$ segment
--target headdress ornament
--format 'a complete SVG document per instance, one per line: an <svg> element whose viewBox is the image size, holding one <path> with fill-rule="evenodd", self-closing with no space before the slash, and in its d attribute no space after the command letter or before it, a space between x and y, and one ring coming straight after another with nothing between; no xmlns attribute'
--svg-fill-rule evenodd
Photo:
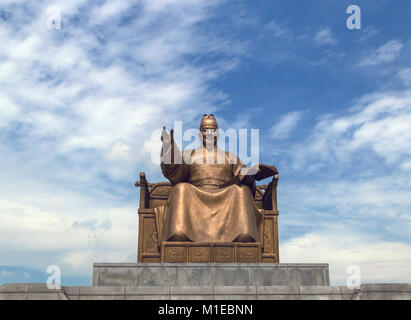
<svg viewBox="0 0 411 320"><path fill-rule="evenodd" d="M204 126L210 126L216 128L214 129L218 129L218 125L216 120L213 114L208 115L206 114L205 113L201 121L200 125L200 129L201 131Z"/></svg>

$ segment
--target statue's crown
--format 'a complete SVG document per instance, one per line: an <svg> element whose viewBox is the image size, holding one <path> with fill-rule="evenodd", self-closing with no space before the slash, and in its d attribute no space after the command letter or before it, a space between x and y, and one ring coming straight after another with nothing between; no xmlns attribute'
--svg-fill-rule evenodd
<svg viewBox="0 0 411 320"><path fill-rule="evenodd" d="M206 114L205 113L201 121L200 126L200 131L203 127L204 126L210 126L215 128L218 129L218 125L216 120L213 114L208 115Z"/></svg>

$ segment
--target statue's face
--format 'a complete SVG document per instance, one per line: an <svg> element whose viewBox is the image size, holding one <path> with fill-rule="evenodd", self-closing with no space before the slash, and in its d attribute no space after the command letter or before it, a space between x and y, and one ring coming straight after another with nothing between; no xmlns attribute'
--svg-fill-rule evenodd
<svg viewBox="0 0 411 320"><path fill-rule="evenodd" d="M201 129L201 131L203 143L206 147L206 145L210 145L214 146L217 142L218 136L218 129L213 126L203 126Z"/></svg>

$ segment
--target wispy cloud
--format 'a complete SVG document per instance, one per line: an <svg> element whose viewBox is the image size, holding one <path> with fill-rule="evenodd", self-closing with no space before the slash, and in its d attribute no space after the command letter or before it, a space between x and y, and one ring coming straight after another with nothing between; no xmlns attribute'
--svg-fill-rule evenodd
<svg viewBox="0 0 411 320"><path fill-rule="evenodd" d="M285 25L281 24L278 22L274 20L272 20L264 26L264 31L273 36L277 38L285 38L289 39L292 37L292 33L290 29Z"/></svg>
<svg viewBox="0 0 411 320"><path fill-rule="evenodd" d="M317 44L322 45L334 45L338 43L338 41L332 33L330 29L330 28L327 27L317 32L314 38L314 40Z"/></svg>
<svg viewBox="0 0 411 320"><path fill-rule="evenodd" d="M281 140L286 139L290 136L291 133L297 126L302 117L303 113L302 111L292 111L294 112L287 113L283 115L279 118L278 123L273 126L270 130L270 135L273 139L277 139Z"/></svg>
<svg viewBox="0 0 411 320"><path fill-rule="evenodd" d="M397 77L402 81L404 85L409 86L411 86L411 68L406 68L401 70L397 73Z"/></svg>
<svg viewBox="0 0 411 320"><path fill-rule="evenodd" d="M307 262L329 261L331 265L333 283L344 283L346 279L346 266L351 265L360 265L362 272L362 282L411 281L406 271L410 266L409 254L410 250L411 210L411 200L409 196L411 185L411 90L401 91L383 91L363 96L354 103L350 110L338 115L325 115L319 118L311 133L299 143L288 142L287 147L281 154L279 169L282 178L279 188L279 207L281 216L280 235L282 246L280 255L283 262L294 262L303 260ZM381 257L381 249L388 253L387 257Z"/></svg>
<svg viewBox="0 0 411 320"><path fill-rule="evenodd" d="M281 254L282 262L287 263L304 262L311 263L315 262L320 263L330 263L330 275L331 285L347 285L347 280L349 276L348 269L349 266L358 266L360 269L360 283L411 282L411 277L408 271L411 267L411 258L409 252L411 252L411 245L399 242L389 242L378 240L371 240L367 237L344 228L332 228L323 232L316 232L292 239L283 243Z"/></svg>
<svg viewBox="0 0 411 320"><path fill-rule="evenodd" d="M304 144L305 148L296 147L298 161L295 163L304 163L309 159L316 163L316 167L319 168L327 163L331 156L340 161L350 160L354 152L358 152L366 150L371 150L389 164L399 165L411 155L411 132L410 128L411 118L411 90L393 92L379 92L362 97L352 108L349 115L335 118L331 115L325 116L317 123L314 133Z"/></svg>
<svg viewBox="0 0 411 320"><path fill-rule="evenodd" d="M376 49L376 51L368 54L361 59L358 65L361 67L371 66L386 63L392 62L397 58L401 51L404 47L404 45L401 41L397 40L392 40Z"/></svg>
<svg viewBox="0 0 411 320"><path fill-rule="evenodd" d="M201 24L211 18L220 1L133 1L99 2L79 0L71 1L5 2L1 3L0 33L2 44L0 52L0 147L1 181L9 181L0 185L0 210L2 217L0 228L0 264L27 265L43 270L49 264L59 264L65 273L89 275L91 262L101 260L122 261L135 260L137 239L136 198L138 191L132 187L138 171L150 169L150 179L158 179L161 174L159 167L151 163L151 149L160 146L151 143L152 130L163 125L171 126L174 120L197 121L204 110L214 111L228 99L224 94L211 88L210 81L236 67L241 46L230 38L204 32ZM61 8L62 26L61 30L49 30L47 9L51 4Z"/></svg>

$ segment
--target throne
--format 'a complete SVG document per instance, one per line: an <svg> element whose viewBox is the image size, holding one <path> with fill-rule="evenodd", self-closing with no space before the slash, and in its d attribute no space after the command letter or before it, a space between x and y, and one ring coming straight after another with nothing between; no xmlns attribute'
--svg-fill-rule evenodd
<svg viewBox="0 0 411 320"><path fill-rule="evenodd" d="M139 218L138 249L138 263L145 263L209 263L213 262L228 263L279 263L278 228L277 188L278 180L278 173L274 175L272 181L267 185L256 186L254 194L254 202L261 214L260 231L260 241L247 243L233 242L214 243L198 242L175 242L161 241L159 235L161 231L159 220L155 212L166 203L174 185L170 182L148 183L144 172L140 172L140 181L135 182L135 187L140 187L140 199L138 212Z"/></svg>

